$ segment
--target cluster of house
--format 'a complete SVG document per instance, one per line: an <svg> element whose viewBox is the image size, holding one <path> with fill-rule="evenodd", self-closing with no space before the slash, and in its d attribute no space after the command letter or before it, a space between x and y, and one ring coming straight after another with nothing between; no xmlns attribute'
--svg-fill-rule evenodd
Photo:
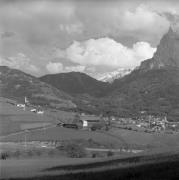
<svg viewBox="0 0 179 180"><path fill-rule="evenodd" d="M137 121L137 126L139 127L143 127L149 129L151 129L153 131L159 131L166 130L167 124L168 123L167 118L166 116L159 116L147 115L143 115L139 117Z"/></svg>
<svg viewBox="0 0 179 180"><path fill-rule="evenodd" d="M116 127L122 125L135 125L136 127L143 128L153 131L162 131L169 130L178 131L179 129L179 122L170 122L168 121L166 116L159 116L149 115L144 111L140 111L140 116L134 119L132 118L115 117L115 116L108 117L93 115L89 115L82 113L83 114L78 114L72 119L70 119L66 122L57 124L57 126L62 126L68 128L95 130L100 129L105 129L107 130L110 126L111 125L115 125ZM17 104L17 107L23 108L25 111L26 107L26 106L31 107L30 111L34 113L41 114L42 116L45 112L39 108L41 107L33 107L29 102L27 98L25 96L25 103L23 104Z"/></svg>
<svg viewBox="0 0 179 180"><path fill-rule="evenodd" d="M30 109L31 112L43 115L44 113L44 111L39 108L41 107L35 107L30 104L26 96L24 102L25 103L20 103L15 105L20 108L21 108L25 111L27 108L25 107L30 107L33 109Z"/></svg>
<svg viewBox="0 0 179 180"><path fill-rule="evenodd" d="M166 116L160 116L148 115L144 113L140 113L142 114L138 117L134 119L130 118L116 118L116 122L121 125L130 125L132 124L140 128L144 128L153 131L162 131L169 130L178 131L179 129L179 122L170 122L168 121Z"/></svg>
<svg viewBox="0 0 179 180"><path fill-rule="evenodd" d="M149 115L142 115L136 119L129 118L125 118L110 116L112 117L107 117L92 115L81 114L75 116L74 119L72 119L64 123L59 123L58 126L62 126L67 128L84 129L88 130L107 129L112 125L112 126L117 127L121 125L125 125L125 126L129 125L133 125L137 127L142 128L148 129L152 131L160 131L165 130L170 127L174 128L177 127L176 123L174 123L168 122L166 116L160 117ZM179 128L179 124L178 122L178 126Z"/></svg>
<svg viewBox="0 0 179 180"><path fill-rule="evenodd" d="M112 117L107 117L91 115L83 115L83 113L80 117L80 119L82 123L82 127L85 129L93 128L96 124L98 128L106 127L104 128L115 125L119 126L122 125L128 126L126 125L131 125L141 128L139 127L144 128L154 132L158 131L167 131L165 130L179 131L179 122L171 122L167 120L167 116L159 116L149 115L144 113L140 113L142 114L138 117L134 119L132 118L126 118L111 116Z"/></svg>

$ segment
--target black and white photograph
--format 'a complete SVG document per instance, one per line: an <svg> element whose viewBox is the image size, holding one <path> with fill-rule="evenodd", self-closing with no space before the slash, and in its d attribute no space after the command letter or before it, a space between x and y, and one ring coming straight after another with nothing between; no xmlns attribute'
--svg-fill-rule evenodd
<svg viewBox="0 0 179 180"><path fill-rule="evenodd" d="M0 0L0 180L179 180L179 175L179 0L173 0Z"/></svg>

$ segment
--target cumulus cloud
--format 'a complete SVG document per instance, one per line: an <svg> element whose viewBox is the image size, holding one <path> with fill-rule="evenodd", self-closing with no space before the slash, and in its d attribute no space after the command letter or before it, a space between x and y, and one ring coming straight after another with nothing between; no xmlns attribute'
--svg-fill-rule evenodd
<svg viewBox="0 0 179 180"><path fill-rule="evenodd" d="M65 71L68 72L72 72L70 71L77 72L84 72L85 68L85 66L78 65L76 66L69 66L65 67Z"/></svg>
<svg viewBox="0 0 179 180"><path fill-rule="evenodd" d="M54 73L58 73L63 72L63 64L59 62L50 62L46 65L46 69L49 70L47 71L53 74Z"/></svg>
<svg viewBox="0 0 179 180"><path fill-rule="evenodd" d="M19 53L15 56L6 58L1 58L0 63L0 65L12 67L11 68L19 69L24 71L28 71L34 73L38 73L39 69L34 65L31 62L30 58L28 58L25 54L21 53Z"/></svg>
<svg viewBox="0 0 179 180"><path fill-rule="evenodd" d="M73 71L76 72L83 72L85 70L85 66L78 65L74 66L65 66L60 62L49 62L46 66L47 71L52 74L58 73L69 72Z"/></svg>
<svg viewBox="0 0 179 180"><path fill-rule="evenodd" d="M140 62L146 59L151 58L156 50L156 48L151 47L149 43L145 42L138 42L134 44L132 48L129 48L119 43L112 39L105 37L107 38L94 39L90 39L86 41L82 42L74 41L65 51L65 57L75 63L77 63L84 66L104 66L115 69L121 67L132 67L137 66L141 63Z"/></svg>
<svg viewBox="0 0 179 180"><path fill-rule="evenodd" d="M95 72L101 70L101 67L114 68L139 65L140 61L151 57L155 49L150 46L156 46L163 35L168 29L171 21L173 22L179 14L179 1L154 1L156 0L146 1L141 0L133 1L99 1L99 2L87 0L88 1L51 1L46 0L42 1L0 1L0 34L2 42L0 46L2 57L10 57L3 60L3 63L26 70L28 66L34 72L40 69L42 74L46 72L64 72L77 69L82 70L84 66L86 71ZM23 57L11 57L20 52L25 52L27 57L23 58L26 59L26 65L19 62ZM66 63L62 60L56 64L48 62L53 60L57 57L71 60ZM59 55L55 55L50 51L55 48L62 49L55 53ZM49 63L45 70L40 67L45 67L47 62ZM39 69L35 66L39 65Z"/></svg>

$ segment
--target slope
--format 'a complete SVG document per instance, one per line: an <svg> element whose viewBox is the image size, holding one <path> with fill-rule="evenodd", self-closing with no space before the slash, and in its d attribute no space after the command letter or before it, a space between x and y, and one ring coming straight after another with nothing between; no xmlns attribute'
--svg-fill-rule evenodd
<svg viewBox="0 0 179 180"><path fill-rule="evenodd" d="M59 90L43 82L42 82L37 78L27 74L19 70L9 68L9 67L4 66L0 66L0 96L2 97L6 97L10 99L14 99L18 101L19 102L24 103L24 97L26 96L31 103L33 104L53 107L66 108L73 108L77 106L71 101L72 98L68 95L62 91Z"/></svg>
<svg viewBox="0 0 179 180"><path fill-rule="evenodd" d="M92 96L99 97L104 95L109 84L104 82L99 81L83 73L77 72L72 72L68 73L62 73L58 74L46 75L40 78L41 81L48 83L57 88L72 95L87 94Z"/></svg>

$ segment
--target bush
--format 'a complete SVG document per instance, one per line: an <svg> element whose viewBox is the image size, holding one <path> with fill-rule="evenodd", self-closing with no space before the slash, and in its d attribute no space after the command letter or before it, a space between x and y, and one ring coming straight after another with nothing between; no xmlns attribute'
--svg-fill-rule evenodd
<svg viewBox="0 0 179 180"><path fill-rule="evenodd" d="M6 152L2 152L0 155L0 159L5 160L9 157L9 154Z"/></svg>
<svg viewBox="0 0 179 180"><path fill-rule="evenodd" d="M92 131L101 130L104 126L104 125L100 123L96 123L92 125L91 129Z"/></svg>
<svg viewBox="0 0 179 180"><path fill-rule="evenodd" d="M67 146L66 144L65 150L67 154L68 157L75 158L81 158L86 156L86 154L85 149L81 146L80 146L77 144L68 144Z"/></svg>
<svg viewBox="0 0 179 180"><path fill-rule="evenodd" d="M92 158L96 158L96 154L94 153L92 153Z"/></svg>
<svg viewBox="0 0 179 180"><path fill-rule="evenodd" d="M111 151L108 151L107 153L107 157L110 157L114 155L115 154Z"/></svg>

